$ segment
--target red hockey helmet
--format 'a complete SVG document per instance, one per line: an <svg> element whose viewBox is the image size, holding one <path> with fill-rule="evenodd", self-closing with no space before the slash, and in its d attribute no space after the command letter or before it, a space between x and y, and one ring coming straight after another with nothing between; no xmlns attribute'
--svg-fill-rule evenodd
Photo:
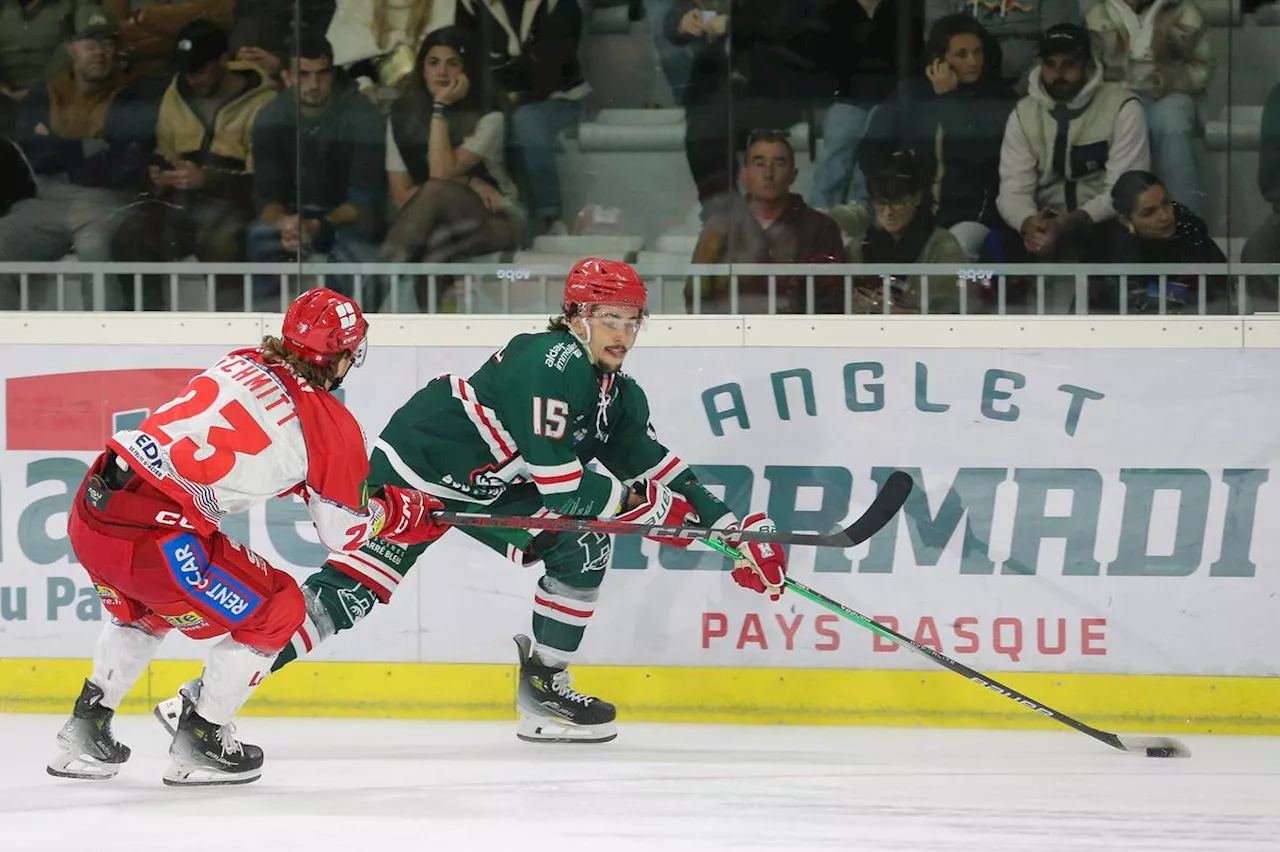
<svg viewBox="0 0 1280 852"><path fill-rule="evenodd" d="M613 304L635 307L643 312L647 312L647 293L646 286L633 267L628 263L597 258L586 258L577 263L570 272L566 281L564 295L564 306L567 313L574 304L588 305Z"/></svg>
<svg viewBox="0 0 1280 852"><path fill-rule="evenodd" d="M286 347L316 366L322 366L343 353L351 353L357 367L363 363L368 325L357 304L351 299L322 286L303 293L292 302L285 314L282 330L282 339Z"/></svg>

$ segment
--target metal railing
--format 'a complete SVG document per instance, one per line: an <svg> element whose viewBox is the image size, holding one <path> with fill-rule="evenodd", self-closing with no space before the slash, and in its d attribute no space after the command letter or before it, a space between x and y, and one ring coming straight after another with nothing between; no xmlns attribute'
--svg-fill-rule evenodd
<svg viewBox="0 0 1280 852"><path fill-rule="evenodd" d="M855 295L879 288L879 313L900 313L904 283L911 281L915 313L927 314L943 288L959 290L959 314L1089 314L1090 295L1116 288L1115 308L1103 314L1243 314L1280 309L1280 264L1238 264L1177 266L1032 264L957 267L952 265L722 264L650 263L636 265L649 286L652 314L704 313L703 283L715 280L727 286L727 301L719 299L715 312L740 313L744 278L758 301L760 280L764 282L764 307L751 313L776 313L780 309L779 280L803 279L805 313L815 313L820 288L839 287L844 313L854 313ZM144 287L159 284L166 310L202 310L283 311L294 293L305 287L326 284L344 289L368 309L386 312L541 313L558 311L562 282L571 264L522 266L517 263L400 264L276 263L0 263L0 306L25 310L118 310L121 303L142 310ZM686 281L693 283L688 310L684 293Z"/></svg>

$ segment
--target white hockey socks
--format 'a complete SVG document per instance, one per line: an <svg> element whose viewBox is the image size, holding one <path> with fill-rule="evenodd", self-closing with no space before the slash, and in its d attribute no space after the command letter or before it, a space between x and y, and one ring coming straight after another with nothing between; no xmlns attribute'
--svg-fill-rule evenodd
<svg viewBox="0 0 1280 852"><path fill-rule="evenodd" d="M201 679L202 684L195 711L210 723L221 726L227 725L269 672L274 654L268 655L228 637L216 644L210 653Z"/></svg>
<svg viewBox="0 0 1280 852"><path fill-rule="evenodd" d="M157 637L138 627L122 625L113 620L108 622L99 636L94 650L93 671L89 679L104 692L101 705L116 711L124 697L141 675L162 644L163 637Z"/></svg>

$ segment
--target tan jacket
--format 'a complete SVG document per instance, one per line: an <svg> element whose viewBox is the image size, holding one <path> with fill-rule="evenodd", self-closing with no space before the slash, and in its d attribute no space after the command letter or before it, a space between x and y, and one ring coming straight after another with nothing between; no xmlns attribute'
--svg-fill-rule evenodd
<svg viewBox="0 0 1280 852"><path fill-rule="evenodd" d="M188 159L207 168L241 174L252 173L252 133L254 119L260 109L276 97L277 91L269 77L256 65L233 61L227 65L229 73L245 75L246 83L244 90L221 107L218 111L212 128L207 128L182 96L177 76L166 91L161 102L157 131L157 146L160 153L172 164Z"/></svg>
<svg viewBox="0 0 1280 852"><path fill-rule="evenodd" d="M1135 92L1157 99L1173 92L1196 94L1204 91L1213 68L1213 61L1202 15L1192 0L1159 0L1137 17L1138 43L1134 43L1133 20L1126 12L1129 8L1124 0L1100 0L1086 15L1086 24L1091 33L1094 53L1102 67L1105 81L1128 82ZM1153 22L1147 22L1147 16L1156 5ZM1149 47L1141 43L1149 37ZM1135 56L1135 51L1146 55Z"/></svg>

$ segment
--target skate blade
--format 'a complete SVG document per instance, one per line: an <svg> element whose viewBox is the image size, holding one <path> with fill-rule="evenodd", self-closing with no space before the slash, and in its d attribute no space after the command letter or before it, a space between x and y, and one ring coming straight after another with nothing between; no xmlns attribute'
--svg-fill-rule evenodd
<svg viewBox="0 0 1280 852"><path fill-rule="evenodd" d="M179 695L156 704L153 713L155 717L166 730L171 737L176 735L177 727L183 704L183 700Z"/></svg>
<svg viewBox="0 0 1280 852"><path fill-rule="evenodd" d="M617 738L616 724L612 722L592 726L576 725L554 717L533 716L522 714L517 727L517 738L524 742L545 743L572 743L595 744L608 742Z"/></svg>
<svg viewBox="0 0 1280 852"><path fill-rule="evenodd" d="M123 764L109 764L95 759L88 755L61 753L47 764L46 771L50 776L82 780L108 780L116 776Z"/></svg>
<svg viewBox="0 0 1280 852"><path fill-rule="evenodd" d="M261 767L243 772L227 772L173 761L164 774L162 780L165 785L177 787L200 787L248 784L261 778Z"/></svg>

